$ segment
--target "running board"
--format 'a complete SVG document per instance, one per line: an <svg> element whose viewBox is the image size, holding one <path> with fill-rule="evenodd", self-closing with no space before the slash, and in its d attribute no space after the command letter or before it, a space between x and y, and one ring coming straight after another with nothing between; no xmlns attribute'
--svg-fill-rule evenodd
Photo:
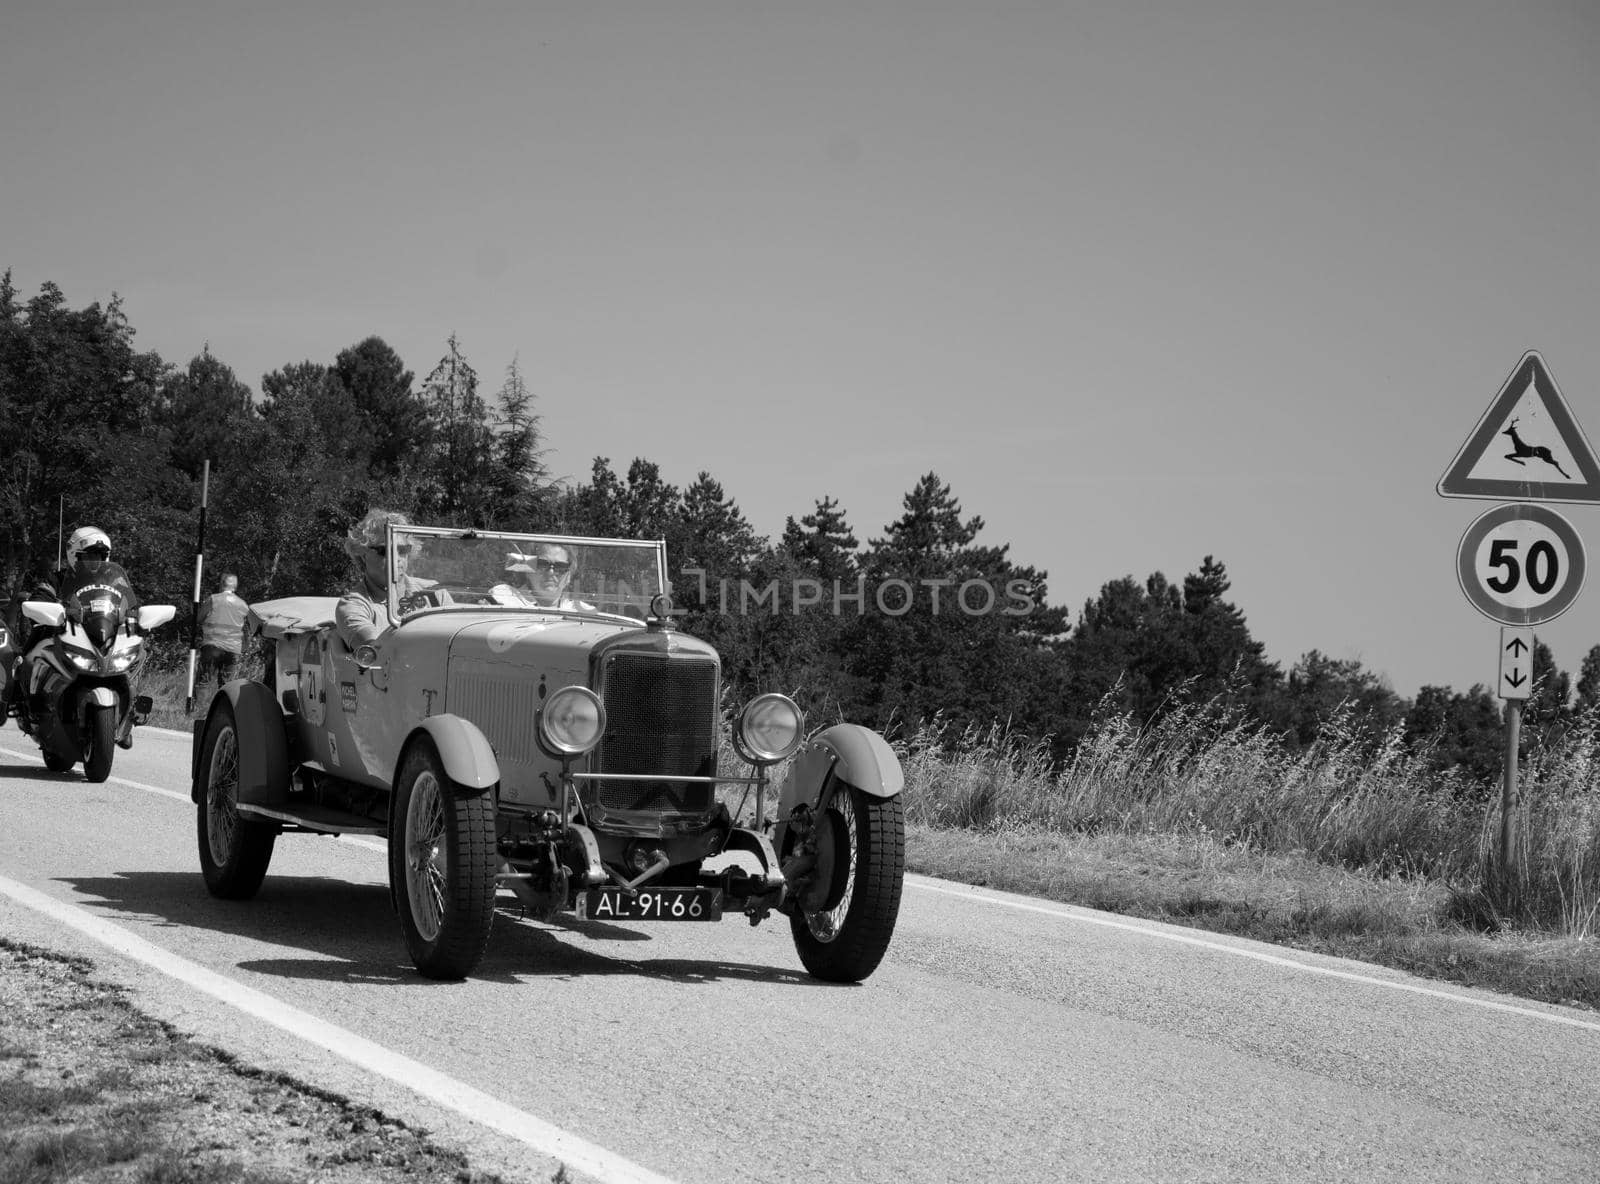
<svg viewBox="0 0 1600 1184"><path fill-rule="evenodd" d="M362 815L323 806L310 805L296 811L281 810L248 803L238 803L237 810L240 815L288 824L319 833L338 834L344 833L383 836L387 834L387 825Z"/></svg>

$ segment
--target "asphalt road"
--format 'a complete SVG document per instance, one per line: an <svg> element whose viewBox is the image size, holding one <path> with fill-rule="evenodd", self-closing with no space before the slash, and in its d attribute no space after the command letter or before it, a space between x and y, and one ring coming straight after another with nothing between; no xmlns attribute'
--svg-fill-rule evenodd
<svg viewBox="0 0 1600 1184"><path fill-rule="evenodd" d="M1593 1014L1432 984L1380 969L912 876L889 956L867 983L846 988L811 981L800 968L784 919L677 925L538 924L519 919L509 894L480 972L465 984L430 983L413 973L388 902L383 852L375 841L283 836L261 895L243 904L211 899L199 878L185 736L142 728L102 786L45 771L34 747L12 727L0 732L0 933L94 957L102 976L128 983L141 1006L248 1059L396 1112L462 1147L479 1166L545 1180L560 1157L594 1179L692 1182L1088 1180L1594 1181L1600 1177L1600 1022Z"/></svg>

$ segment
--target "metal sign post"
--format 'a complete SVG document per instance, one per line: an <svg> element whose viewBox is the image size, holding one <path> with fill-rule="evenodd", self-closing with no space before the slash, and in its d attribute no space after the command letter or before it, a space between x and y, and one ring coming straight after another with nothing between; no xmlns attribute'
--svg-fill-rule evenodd
<svg viewBox="0 0 1600 1184"><path fill-rule="evenodd" d="M1523 703L1532 693L1533 626L1554 619L1570 607L1584 584L1586 562L1581 537L1563 516L1537 502L1600 503L1600 462L1538 351L1527 351L1491 403L1435 487L1442 497L1520 499L1519 504L1499 505L1476 518L1462 537L1456 560L1457 581L1475 610L1502 624L1497 693L1505 702L1505 754L1501 804L1500 867L1508 885L1517 879L1515 829L1520 732Z"/></svg>
<svg viewBox="0 0 1600 1184"><path fill-rule="evenodd" d="M1518 764L1522 703L1530 696L1533 682L1532 672L1533 632L1531 628L1501 627L1497 694L1506 701L1505 717L1506 729L1501 801L1500 866L1510 874L1515 856L1515 824L1518 789Z"/></svg>

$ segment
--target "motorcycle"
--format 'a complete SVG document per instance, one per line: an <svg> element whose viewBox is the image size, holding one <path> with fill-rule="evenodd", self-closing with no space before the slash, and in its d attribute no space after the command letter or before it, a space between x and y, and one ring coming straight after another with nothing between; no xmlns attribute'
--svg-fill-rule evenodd
<svg viewBox="0 0 1600 1184"><path fill-rule="evenodd" d="M135 679L145 658L145 634L175 618L175 605L152 605L130 612L122 593L112 587L90 585L69 598L66 604L43 601L24 601L21 614L37 626L15 666L14 708L20 728L39 744L48 770L65 773L81 760L87 781L103 782L110 774L115 746L131 749L133 725L145 722L153 704L150 696L134 694Z"/></svg>

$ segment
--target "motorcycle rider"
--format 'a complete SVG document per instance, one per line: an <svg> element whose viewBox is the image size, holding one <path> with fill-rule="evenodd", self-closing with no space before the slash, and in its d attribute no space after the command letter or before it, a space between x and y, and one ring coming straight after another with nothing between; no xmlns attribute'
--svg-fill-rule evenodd
<svg viewBox="0 0 1600 1184"><path fill-rule="evenodd" d="M82 616L81 593L95 587L115 592L121 597L124 611L131 615L139 609L139 600L124 569L110 559L111 540L103 530L93 526L83 526L74 531L66 543L67 566L35 584L27 600L55 600L63 604L70 621L80 621ZM14 714L29 681L27 654L45 627L18 619L23 635L18 644L15 671L8 688L8 714Z"/></svg>

